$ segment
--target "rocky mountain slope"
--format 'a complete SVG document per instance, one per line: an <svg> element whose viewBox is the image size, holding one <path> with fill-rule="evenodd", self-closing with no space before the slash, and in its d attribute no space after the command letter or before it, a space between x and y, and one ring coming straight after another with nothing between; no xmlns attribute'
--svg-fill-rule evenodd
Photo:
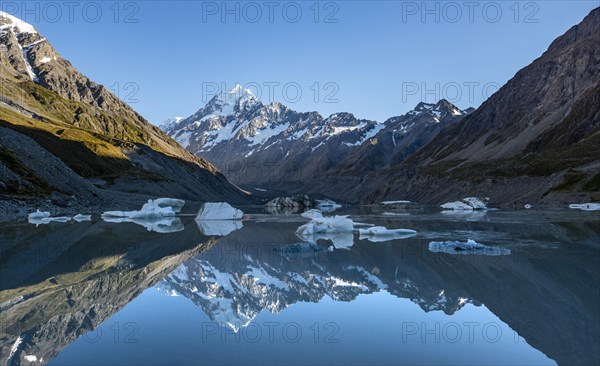
<svg viewBox="0 0 600 366"><path fill-rule="evenodd" d="M82 195L85 190L88 200L108 194L102 188L124 192L151 195L167 195L196 200L223 199L247 203L248 197L228 182L214 166L188 152L111 93L104 86L94 83L58 54L49 42L30 25L5 13L0 13L0 138L17 142L18 148L8 144L1 145L0 184L3 198L16 197L44 196L51 192L69 195ZM68 187L61 183L59 178L44 172L49 167L80 176L86 180L87 184L77 180ZM59 159L44 159L46 155L37 152L45 150ZM34 162L31 156L39 157Z"/></svg>
<svg viewBox="0 0 600 366"><path fill-rule="evenodd" d="M446 126L468 114L445 100L432 104L421 103L406 115L391 118L383 123L359 119L349 113L338 113L325 118L316 112L298 113L279 103L263 104L248 90L238 85L233 89L215 96L195 114L185 119L167 121L160 127L188 150L214 163L234 182L249 189L258 187L290 193L305 193L326 194L333 189L344 189L343 185L334 188L321 185L323 178L329 176L347 176L352 178L399 163L430 140Z"/></svg>
<svg viewBox="0 0 600 366"><path fill-rule="evenodd" d="M405 163L372 180L370 200L378 200L384 197L399 197L434 203L443 198L459 198L466 194L480 193L490 196L493 202L505 203L542 202L567 202L571 200L600 200L600 74L600 8L596 8L580 24L573 27L552 43L544 54L519 72L475 112L458 123L451 125ZM393 182L381 187L382 182Z"/></svg>

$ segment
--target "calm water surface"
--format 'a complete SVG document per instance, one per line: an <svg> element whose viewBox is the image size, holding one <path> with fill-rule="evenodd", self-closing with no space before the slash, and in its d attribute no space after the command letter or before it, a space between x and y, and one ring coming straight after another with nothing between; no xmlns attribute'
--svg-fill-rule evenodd
<svg viewBox="0 0 600 366"><path fill-rule="evenodd" d="M491 211L483 214L459 215L414 210L393 215L356 208L345 211L356 221L418 231L418 235L379 243L356 235L308 238L317 244L317 250L297 251L302 246L280 246L303 242L294 231L307 220L297 215L248 214L241 224L199 225L190 216L164 223L107 223L102 221L58 223L37 226L26 223L1 224L0 361L3 365L73 365L320 364L439 364L600 365L600 213L571 211L537 212ZM452 254L429 251L429 242L469 239L504 250L505 255Z"/></svg>

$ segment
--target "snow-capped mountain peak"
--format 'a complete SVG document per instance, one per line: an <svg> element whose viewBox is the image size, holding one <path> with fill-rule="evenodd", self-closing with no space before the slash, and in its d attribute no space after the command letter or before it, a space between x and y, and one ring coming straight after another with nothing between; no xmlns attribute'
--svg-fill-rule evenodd
<svg viewBox="0 0 600 366"><path fill-rule="evenodd" d="M406 114L410 116L415 116L423 114L428 114L433 115L435 121L438 122L447 117L454 117L463 116L469 113L462 110L457 107L445 99L442 99L435 104L431 103L421 102L412 110Z"/></svg>
<svg viewBox="0 0 600 366"><path fill-rule="evenodd" d="M170 129L171 129L184 119L184 117L174 117L166 120L159 124L158 127L164 131Z"/></svg>
<svg viewBox="0 0 600 366"><path fill-rule="evenodd" d="M10 28L17 34L26 33L33 34L37 34L37 32L31 24L27 23L16 17L4 12L0 11L0 32L4 32L5 30Z"/></svg>

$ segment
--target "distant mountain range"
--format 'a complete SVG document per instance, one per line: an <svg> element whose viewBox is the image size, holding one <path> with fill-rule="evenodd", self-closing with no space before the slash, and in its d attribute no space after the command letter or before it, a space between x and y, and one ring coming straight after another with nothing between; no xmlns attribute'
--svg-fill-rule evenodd
<svg viewBox="0 0 600 366"><path fill-rule="evenodd" d="M372 171L384 169L399 163L428 142L447 126L469 114L473 109L464 111L443 99L435 104L419 103L416 108L404 115L391 118L382 123L360 119L349 113L337 113L325 118L316 112L299 113L280 103L263 104L249 90L245 90L238 84L233 89L215 96L194 115L183 119L178 118L165 121L160 127L184 147L195 154L212 162L234 182L250 190L263 187L284 192L309 190L323 176L337 173L364 175Z"/></svg>
<svg viewBox="0 0 600 366"><path fill-rule="evenodd" d="M527 203L560 204L583 200L600 200L600 78L600 8L596 8L579 24L553 42L542 56L520 71L478 109L461 110L444 99L433 105L422 103L404 116L393 117L382 123L358 119L350 113L338 113L325 118L316 112L298 113L279 103L264 104L238 85L233 90L217 95L193 116L163 124L162 128L188 150L214 163L235 183L249 189L267 189L272 195L279 192L321 195L350 202L375 203L385 199L406 199L435 204L469 195L490 196L492 204L521 205Z"/></svg>
<svg viewBox="0 0 600 366"><path fill-rule="evenodd" d="M0 13L0 185L2 198L41 197L51 194L69 197L80 203L90 202L101 197L110 198L118 192L178 197L197 200L226 200L236 202L249 202L249 198L226 180L213 165L188 152L111 93L103 86L95 83L76 69L55 50L50 43L30 25L6 13Z"/></svg>

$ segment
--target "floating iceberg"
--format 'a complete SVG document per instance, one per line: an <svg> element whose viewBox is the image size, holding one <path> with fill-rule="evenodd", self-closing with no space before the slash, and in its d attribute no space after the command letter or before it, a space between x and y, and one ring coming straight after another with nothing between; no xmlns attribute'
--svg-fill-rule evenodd
<svg viewBox="0 0 600 366"><path fill-rule="evenodd" d="M312 220L310 222L298 228L296 234L307 235L318 233L330 233L353 232L354 228L354 222L346 216L323 217L321 210L313 209L300 214L304 217Z"/></svg>
<svg viewBox="0 0 600 366"><path fill-rule="evenodd" d="M380 242L398 239L402 239L412 237L418 233L416 231L408 229L388 229L384 227L380 226L375 226L367 229L359 229L360 239L366 239L373 242Z"/></svg>
<svg viewBox="0 0 600 366"><path fill-rule="evenodd" d="M313 209L302 213L301 216L311 219L311 221L299 227L296 232L297 236L304 240L314 243L321 239L326 240L331 240L337 249L346 248L350 248L353 244L354 239L353 235L354 227L354 222L346 216L323 217L321 210Z"/></svg>
<svg viewBox="0 0 600 366"><path fill-rule="evenodd" d="M413 202L406 200L397 200L395 201L384 201L380 203L383 205L387 205L404 204L409 204Z"/></svg>
<svg viewBox="0 0 600 366"><path fill-rule="evenodd" d="M196 220L198 227L203 235L210 236L225 236L236 230L241 229L243 226L242 221L238 220Z"/></svg>
<svg viewBox="0 0 600 366"><path fill-rule="evenodd" d="M102 214L102 218L124 218L146 220L158 220L164 217L171 217L176 216L176 212L179 212L185 202L181 200L166 198L161 198L154 200L148 200L148 202L144 204L141 210L137 211L108 211Z"/></svg>
<svg viewBox="0 0 600 366"><path fill-rule="evenodd" d="M398 235L399 234L403 235L410 234L416 234L417 232L413 230L409 229L388 229L382 226L375 226L367 229L359 229L359 233L362 235L386 236Z"/></svg>
<svg viewBox="0 0 600 366"><path fill-rule="evenodd" d="M80 222L87 221L91 221L91 215L85 215L79 214L73 217L74 222L75 221Z"/></svg>
<svg viewBox="0 0 600 366"><path fill-rule="evenodd" d="M102 218L105 222L114 223L133 223L145 227L148 231L152 232L163 233L171 233L180 231L184 230L184 226L180 219L175 217L146 218L138 218L118 217L104 216L103 214Z"/></svg>
<svg viewBox="0 0 600 366"><path fill-rule="evenodd" d="M339 208L343 207L342 206L334 201L327 199L323 200L317 200L316 207L323 212L333 212Z"/></svg>
<svg viewBox="0 0 600 366"><path fill-rule="evenodd" d="M577 209L585 211L596 211L600 210L600 203L586 203L582 204L573 204L569 205L569 208L573 209Z"/></svg>
<svg viewBox="0 0 600 366"><path fill-rule="evenodd" d="M49 224L50 222L54 222L65 223L71 221L71 217L51 217L31 218L32 217L28 218L28 222L31 224L35 224L36 226Z"/></svg>
<svg viewBox="0 0 600 366"><path fill-rule="evenodd" d="M524 207L524 208L528 210L533 208L533 205L529 204L525 204Z"/></svg>
<svg viewBox="0 0 600 366"><path fill-rule="evenodd" d="M205 203L201 208L195 220L237 220L241 219L243 215L242 211L233 207L227 203L222 202L218 203Z"/></svg>
<svg viewBox="0 0 600 366"><path fill-rule="evenodd" d="M353 246L354 240L354 236L352 232L342 232L338 233L320 233L306 234L296 233L299 238L308 242L316 244L320 240L327 240L331 241L335 249L348 249Z"/></svg>
<svg viewBox="0 0 600 366"><path fill-rule="evenodd" d="M470 239L466 242L451 241L441 242L430 242L429 246L429 250L436 253L441 252L441 253L466 255L471 254L493 256L508 255L512 252L508 249L488 246L481 244Z"/></svg>
<svg viewBox="0 0 600 366"><path fill-rule="evenodd" d="M468 197L461 200L462 201L448 202L440 206L445 210L462 211L487 210L487 203L489 199L485 198Z"/></svg>
<svg viewBox="0 0 600 366"><path fill-rule="evenodd" d="M51 214L48 212L41 212L38 208L35 212L28 215L28 219L40 219L49 218Z"/></svg>

